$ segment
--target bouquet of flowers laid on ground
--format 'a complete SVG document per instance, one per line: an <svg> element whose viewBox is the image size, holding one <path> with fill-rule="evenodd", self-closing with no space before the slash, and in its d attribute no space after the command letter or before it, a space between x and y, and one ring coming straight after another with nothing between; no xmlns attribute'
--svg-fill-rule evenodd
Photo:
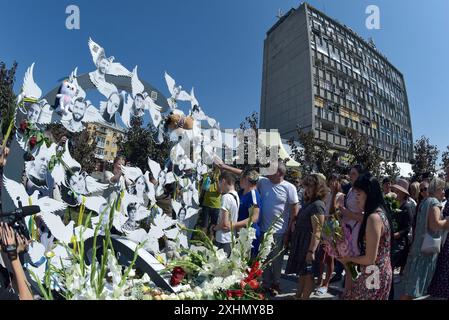
<svg viewBox="0 0 449 320"><path fill-rule="evenodd" d="M63 244L67 251L68 258L65 259L66 262L52 260L58 258L51 255L47 255L47 268L43 283L33 273L32 275L38 286L42 297L47 300L53 300L56 294L67 300L84 300L99 299L103 300L118 299L122 300L129 299L135 299L135 290L132 290L136 285L149 282L148 276L139 279L135 279L135 272L133 267L137 258L137 253L141 246L137 247L131 264L126 268L120 265L115 255L111 240L110 228L107 228L103 240L103 250L100 260L97 256L96 245L101 224L98 224L95 230L93 241L93 249L91 263L87 265L84 245L83 232L82 228L79 239L75 239L70 246ZM112 219L114 210L110 210L110 223L112 226ZM89 215L83 228L86 229L90 219Z"/></svg>
<svg viewBox="0 0 449 320"><path fill-rule="evenodd" d="M324 224L321 224L316 216L314 217L321 228L322 242L324 250L328 255L335 258L349 256L353 255L352 244L352 235L350 231L345 227L337 217L331 216L325 220ZM358 275L354 264L350 263L346 265L350 269L351 277L355 280Z"/></svg>
<svg viewBox="0 0 449 320"><path fill-rule="evenodd" d="M229 258L222 249L218 249L202 230L190 230L198 235L199 240L192 240L193 247L183 250L181 259L171 261L167 267L167 272L171 272L171 285L191 285L193 292L201 293L200 299L239 300L254 300L265 299L259 280L266 265L270 263L267 259L274 241L272 228L265 234L260 246L258 256L254 258L251 257L252 242L256 237L256 230L248 224L247 228L242 228L238 233L237 237L232 237L232 249Z"/></svg>

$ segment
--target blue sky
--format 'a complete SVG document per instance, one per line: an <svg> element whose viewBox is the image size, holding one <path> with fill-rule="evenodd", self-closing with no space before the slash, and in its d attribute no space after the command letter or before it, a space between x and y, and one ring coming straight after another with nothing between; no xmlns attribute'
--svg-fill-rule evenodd
<svg viewBox="0 0 449 320"><path fill-rule="evenodd" d="M45 93L59 84L57 80L68 75L75 66L79 66L79 74L94 70L87 44L89 36L104 47L108 56L112 55L131 71L135 65L139 65L139 76L168 94L162 74L166 70L185 88L195 87L196 95L208 114L218 119L224 128L234 128L254 110L259 111L261 86L263 47L266 32L277 20L276 16L279 9L286 11L299 5L301 1L291 0L117 0L73 1L57 0L0 0L1 5L0 34L0 59L10 64L16 59L20 64L16 85L19 90L25 69L35 60L35 79ZM430 0L426 2L415 0L310 0L309 3L350 27L364 38L373 37L377 46L405 76L412 116L414 139L424 134L442 149L449 145L448 135L449 43L446 36L449 30L449 0ZM81 30L69 30L65 28L65 8L72 3L78 5L81 12ZM365 9L370 3L380 7L381 30L368 30L365 26Z"/></svg>

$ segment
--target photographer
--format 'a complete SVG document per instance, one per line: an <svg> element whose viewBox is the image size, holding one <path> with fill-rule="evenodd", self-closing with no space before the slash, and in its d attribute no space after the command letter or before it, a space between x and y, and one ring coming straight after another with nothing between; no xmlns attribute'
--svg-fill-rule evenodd
<svg viewBox="0 0 449 320"><path fill-rule="evenodd" d="M1 256L4 258L8 257L12 272L11 278L13 287L18 294L11 292L11 290L4 288L0 288L0 300L33 300L32 294L27 284L26 277L19 258L19 253L25 250L25 248L28 244L26 239L21 236L17 235L15 231L8 225L4 223L0 223L0 232L1 250L5 254Z"/></svg>

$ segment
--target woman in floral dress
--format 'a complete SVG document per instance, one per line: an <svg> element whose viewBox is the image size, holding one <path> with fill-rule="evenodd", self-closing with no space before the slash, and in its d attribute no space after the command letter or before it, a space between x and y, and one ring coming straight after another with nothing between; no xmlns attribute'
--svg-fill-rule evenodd
<svg viewBox="0 0 449 320"><path fill-rule="evenodd" d="M356 193L359 203L364 204L364 215L358 239L361 255L356 257L340 257L339 260L344 264L351 263L361 265L361 273L354 283L352 287L343 298L347 300L386 300L388 299L392 281L392 270L390 257L391 239L391 232L389 219L387 213L387 209L378 180L369 174L364 174L358 178L354 185L354 189Z"/></svg>

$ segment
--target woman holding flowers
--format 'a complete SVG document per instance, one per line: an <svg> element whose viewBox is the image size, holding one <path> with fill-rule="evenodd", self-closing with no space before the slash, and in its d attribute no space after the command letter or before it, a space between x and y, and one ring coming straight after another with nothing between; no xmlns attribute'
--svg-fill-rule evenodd
<svg viewBox="0 0 449 320"><path fill-rule="evenodd" d="M410 300L428 294L428 288L431 282L435 272L437 263L438 253L431 254L423 253L422 248L426 233L436 238L445 230L449 230L449 219L443 217L441 210L441 202L444 198L444 193L445 181L435 177L430 183L427 191L429 196L420 203L418 211L416 224L415 237L411 246L404 272L405 279L401 284L404 293L400 300Z"/></svg>
<svg viewBox="0 0 449 320"><path fill-rule="evenodd" d="M353 187L357 200L364 208L363 221L362 221L358 238L358 243L361 255L353 257L341 257L337 258L345 265L351 263L361 265L361 274L354 282L351 289L346 291L344 299L351 300L387 300L389 296L392 280L392 270L390 257L391 239L391 232L389 219L387 213L387 206L385 203L380 185L376 178L367 173L360 176L355 182Z"/></svg>
<svg viewBox="0 0 449 320"><path fill-rule="evenodd" d="M299 278L298 289L296 295L296 299L308 299L313 291L314 287L312 271L312 266L315 259L315 253L319 245L321 234L321 227L324 222L325 205L324 200L329 191L323 178L316 174L313 174L306 177L303 182L305 205L296 219L292 233L291 249L286 269L286 274L298 274Z"/></svg>
<svg viewBox="0 0 449 320"><path fill-rule="evenodd" d="M339 204L339 209L343 219L342 219L345 235L352 240L349 246L349 250L351 251L351 256L357 256L360 254L357 241L359 232L363 221L363 204L358 201L357 193L354 188L355 181L365 172L364 168L360 165L356 164L350 169L350 178L352 186L345 197L343 205ZM345 296L347 291L350 291L352 286L352 277L348 276L351 272L350 268L345 267L345 280L343 297Z"/></svg>

